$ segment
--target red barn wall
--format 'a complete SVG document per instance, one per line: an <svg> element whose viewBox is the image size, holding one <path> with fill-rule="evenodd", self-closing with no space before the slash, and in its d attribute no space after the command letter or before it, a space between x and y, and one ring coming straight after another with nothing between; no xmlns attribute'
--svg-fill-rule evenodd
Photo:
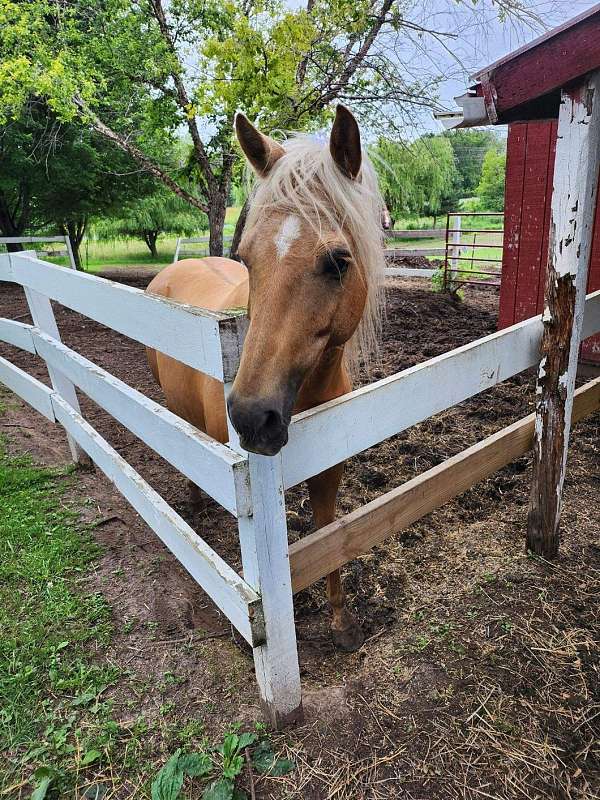
<svg viewBox="0 0 600 800"><path fill-rule="evenodd" d="M503 328L542 312L547 262L548 238L557 122L552 120L510 124L508 136L505 201L505 227L499 315L499 328ZM596 205L592 250L587 292L600 289L600 203ZM600 335L587 339L582 345L582 357L588 360L600 361Z"/></svg>

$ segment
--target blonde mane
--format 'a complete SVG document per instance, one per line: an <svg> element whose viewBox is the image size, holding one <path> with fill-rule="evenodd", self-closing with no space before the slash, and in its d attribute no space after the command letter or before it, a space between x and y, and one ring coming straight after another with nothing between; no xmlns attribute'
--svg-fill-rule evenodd
<svg viewBox="0 0 600 800"><path fill-rule="evenodd" d="M248 231L258 224L265 211L279 210L300 216L321 235L323 230L335 230L345 238L367 286L367 298L362 318L357 330L345 349L347 365L354 374L361 362L367 366L376 347L381 324L383 304L383 281L385 264L382 216L385 206L379 191L376 174L370 160L363 150L360 174L354 181L343 175L331 156L328 143L309 135L297 134L281 144L287 153L277 161L266 178L257 180L250 197L250 204L246 227Z"/></svg>

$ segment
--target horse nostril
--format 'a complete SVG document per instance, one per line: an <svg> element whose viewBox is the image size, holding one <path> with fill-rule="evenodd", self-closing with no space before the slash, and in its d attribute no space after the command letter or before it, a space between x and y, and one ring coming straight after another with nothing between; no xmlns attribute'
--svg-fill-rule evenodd
<svg viewBox="0 0 600 800"><path fill-rule="evenodd" d="M262 428L267 435L278 432L281 427L282 418L280 413L273 409L265 411L265 417Z"/></svg>

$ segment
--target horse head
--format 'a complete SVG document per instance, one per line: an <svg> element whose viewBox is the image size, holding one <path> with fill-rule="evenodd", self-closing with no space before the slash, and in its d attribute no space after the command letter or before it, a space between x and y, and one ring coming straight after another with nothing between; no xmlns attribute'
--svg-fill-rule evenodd
<svg viewBox="0 0 600 800"><path fill-rule="evenodd" d="M350 111L339 105L328 142L306 135L295 136L282 145L257 130L241 112L236 117L236 133L242 149L257 176L239 254L249 273L249 327L238 372L227 403L230 418L245 449L266 455L275 455L287 442L289 422L304 382L329 380L327 364L342 363L340 356L348 342L371 344L376 324L381 280L384 265L381 223L382 203L373 169L362 149L358 125Z"/></svg>

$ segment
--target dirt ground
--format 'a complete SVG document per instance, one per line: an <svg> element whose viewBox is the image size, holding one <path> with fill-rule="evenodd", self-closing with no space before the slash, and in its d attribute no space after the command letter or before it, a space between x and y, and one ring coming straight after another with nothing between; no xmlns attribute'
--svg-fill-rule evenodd
<svg viewBox="0 0 600 800"><path fill-rule="evenodd" d="M600 797L600 474L600 413L574 428L566 482L560 558L550 564L524 554L524 536L529 490L530 458L522 458L345 568L348 596L369 638L358 653L336 653L329 639L327 606L322 582L298 594L294 605L307 723L274 738L296 762L297 770L284 778L260 781L256 797L355 800L366 798L590 798ZM166 702L177 720L198 719L216 734L233 721L248 723L260 718L251 655L234 643L226 621L101 473L81 473L77 477L84 516L94 521L104 554L85 588L103 593L112 607L116 634L103 658L125 666L130 673L112 691L121 720L164 715ZM533 411L533 381L523 374L353 458L348 464L339 502L340 513L346 513ZM372 371L372 380L390 374L496 330L497 294L487 289L467 290L463 303L432 292L426 280L390 280L380 359ZM184 478L84 396L80 398L85 417L219 553L235 566L239 565L235 520L211 502L199 513L191 508ZM57 306L57 321L65 343L154 399L162 399L147 366L142 345ZM68 454L63 433L25 406L16 404L1 421L13 449L46 463L65 463ZM303 536L312 528L306 492L299 487L286 494L290 540ZM0 285L0 315L29 321L20 288ZM44 363L3 345L0 353L46 382ZM125 775L115 797L135 797ZM149 277L138 275L127 281L143 288ZM164 682L167 672L177 676L177 681Z"/></svg>

